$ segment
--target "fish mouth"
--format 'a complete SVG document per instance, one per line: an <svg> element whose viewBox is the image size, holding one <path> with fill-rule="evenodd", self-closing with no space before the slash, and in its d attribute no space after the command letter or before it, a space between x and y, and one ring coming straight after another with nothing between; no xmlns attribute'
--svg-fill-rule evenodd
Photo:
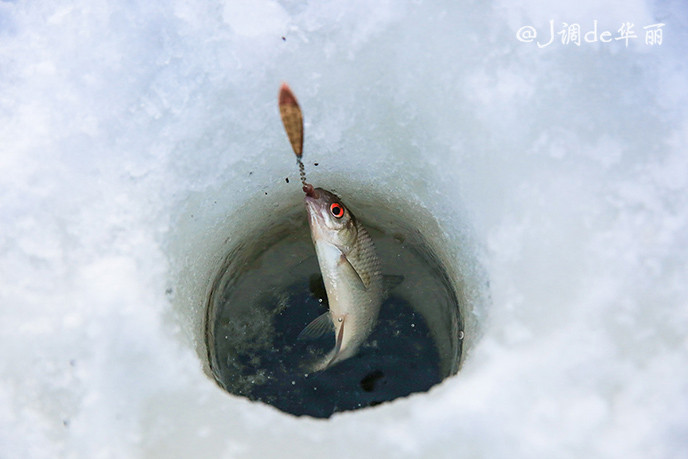
<svg viewBox="0 0 688 459"><path fill-rule="evenodd" d="M322 208L321 193L318 192L318 189L315 189L312 195L306 195L304 199L311 229L312 234L314 238L322 237L322 232L325 227L326 229L326 220L322 213Z"/></svg>
<svg viewBox="0 0 688 459"><path fill-rule="evenodd" d="M304 200L310 217L311 216L318 213L320 197L321 194L317 188L315 189L311 189L309 193L308 192L304 198Z"/></svg>
<svg viewBox="0 0 688 459"><path fill-rule="evenodd" d="M304 180L304 183L302 189L308 197L309 196L318 198L316 192L314 188L311 184L307 183Z"/></svg>
<svg viewBox="0 0 688 459"><path fill-rule="evenodd" d="M319 199L321 194L320 192L320 188L315 188L311 185L309 184L305 184L307 185L304 185L303 189L306 194L305 199L307 203L309 200L314 201Z"/></svg>

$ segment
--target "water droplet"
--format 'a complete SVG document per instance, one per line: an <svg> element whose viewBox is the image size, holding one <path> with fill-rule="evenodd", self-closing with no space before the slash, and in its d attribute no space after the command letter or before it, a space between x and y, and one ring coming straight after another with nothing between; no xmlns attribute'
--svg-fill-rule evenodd
<svg viewBox="0 0 688 459"><path fill-rule="evenodd" d="M464 331L459 331L458 336L459 340L462 340L464 337Z"/></svg>
<svg viewBox="0 0 688 459"><path fill-rule="evenodd" d="M291 382L292 385L295 385L295 381L293 379Z"/></svg>
<svg viewBox="0 0 688 459"><path fill-rule="evenodd" d="M411 325L412 328L415 328L415 324L413 322Z"/></svg>
<svg viewBox="0 0 688 459"><path fill-rule="evenodd" d="M344 320L342 319L344 318L340 317L337 319L340 323Z"/></svg>

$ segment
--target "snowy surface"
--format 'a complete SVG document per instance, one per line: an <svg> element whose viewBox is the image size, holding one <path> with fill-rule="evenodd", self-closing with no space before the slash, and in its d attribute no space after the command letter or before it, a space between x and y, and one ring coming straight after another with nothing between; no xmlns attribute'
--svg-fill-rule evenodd
<svg viewBox="0 0 688 459"><path fill-rule="evenodd" d="M0 457L326 457L688 457L688 204L688 14L682 1L481 2L253 1L0 1ZM222 392L205 374L199 355L198 322L208 281L224 239L240 237L238 222L269 213L298 198L295 166L277 115L276 94L281 80L289 81L306 113L306 151L311 179L409 199L434 213L447 233L472 233L479 261L452 260L458 272L484 269L490 281L490 304L474 308L470 318L477 331L462 371L429 393L322 421L300 419ZM518 28L531 24L547 40L549 21L581 24L586 33L594 22L615 35L623 22L634 22L637 40L562 45L559 38L545 48L515 39ZM662 45L645 45L643 26L665 22Z"/></svg>

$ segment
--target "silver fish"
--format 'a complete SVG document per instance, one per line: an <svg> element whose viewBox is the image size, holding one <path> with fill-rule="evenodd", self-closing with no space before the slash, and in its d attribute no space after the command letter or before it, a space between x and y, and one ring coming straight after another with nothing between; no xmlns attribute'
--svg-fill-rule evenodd
<svg viewBox="0 0 688 459"><path fill-rule="evenodd" d="M329 311L314 320L299 334L299 339L318 337L334 328L336 339L335 347L325 358L315 364L310 371L321 371L355 355L361 345L371 333L375 325L383 298L383 277L380 269L381 265L370 236L361 224L335 194L321 188L314 188L308 184L303 188L306 193L305 200L311 232L329 303Z"/></svg>

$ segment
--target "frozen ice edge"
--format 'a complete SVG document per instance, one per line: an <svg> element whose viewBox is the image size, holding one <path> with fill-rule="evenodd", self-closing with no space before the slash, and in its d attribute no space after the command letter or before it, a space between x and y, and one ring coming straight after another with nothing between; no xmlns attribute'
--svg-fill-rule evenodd
<svg viewBox="0 0 688 459"><path fill-rule="evenodd" d="M671 25L664 48L554 49L539 54L512 41L509 25L548 19L537 5L484 7L338 4L298 5L258 2L255 10L201 2L112 4L74 1L0 4L1 75L0 248L0 449L8 457L276 456L288 451L299 457L345 456L594 457L682 457L688 452L686 257L686 131L686 18L680 4L575 2L552 7L563 20L649 23L661 18ZM310 151L322 177L357 174L360 179L413 194L422 202L463 202L483 243L493 299L483 338L458 376L429 392L373 409L339 415L327 422L291 418L273 409L223 394L203 373L192 344L172 304L184 301L171 283L176 266L203 263L202 257L175 260L173 229L215 228L245 201L263 199L265 189L290 192L282 178L295 175L277 116L268 118L280 80L289 80L308 109ZM258 30L234 30L235 15L269 14Z"/></svg>

